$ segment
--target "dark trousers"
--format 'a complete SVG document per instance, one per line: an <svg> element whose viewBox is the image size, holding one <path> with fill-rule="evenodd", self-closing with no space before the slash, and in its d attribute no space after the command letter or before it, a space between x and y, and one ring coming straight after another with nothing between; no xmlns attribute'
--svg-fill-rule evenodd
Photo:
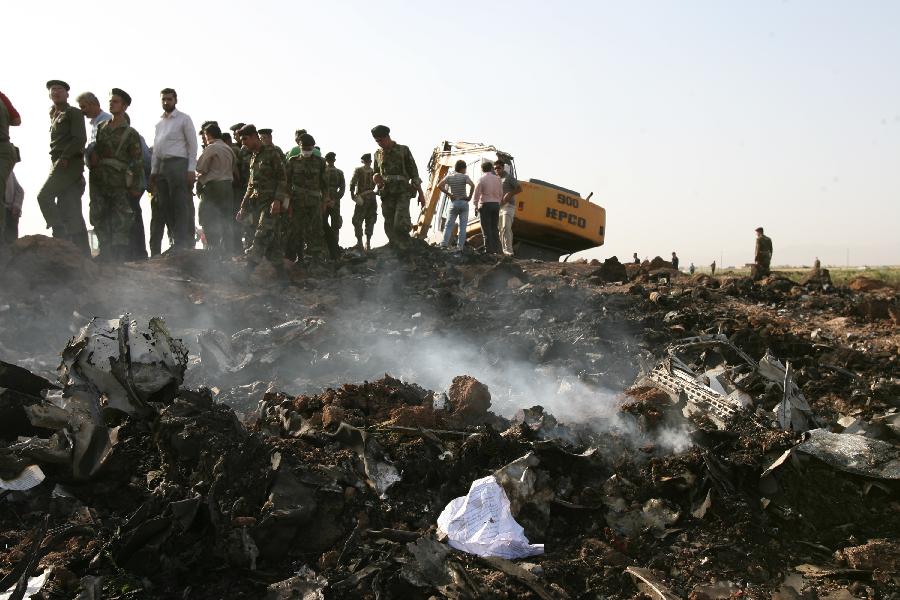
<svg viewBox="0 0 900 600"><path fill-rule="evenodd" d="M500 207L499 203L486 203L481 205L480 209L481 229L484 240L486 253L495 254L500 253L501 247L499 236L499 213Z"/></svg>
<svg viewBox="0 0 900 600"><path fill-rule="evenodd" d="M232 181L215 181L206 183L200 192L201 200L198 212L199 221L206 239L207 248L219 250L226 252L231 250L232 237L231 224L235 222L232 214L233 196Z"/></svg>
<svg viewBox="0 0 900 600"><path fill-rule="evenodd" d="M180 158L176 157L162 159L160 170L156 177L156 192L162 217L165 225L168 229L176 247L181 248L193 248L195 244L195 208L192 194L187 181L187 158Z"/></svg>
<svg viewBox="0 0 900 600"><path fill-rule="evenodd" d="M149 239L150 256L158 256L161 252L161 246L164 233L168 232L168 236L170 245L174 243L172 237L172 230L167 228L166 221L157 196L152 196L150 201L151 215Z"/></svg>
<svg viewBox="0 0 900 600"><path fill-rule="evenodd" d="M141 197L134 198L130 195L127 195L134 215L134 219L129 239L129 259L138 259L147 258L147 251L144 225L140 203Z"/></svg>
<svg viewBox="0 0 900 600"><path fill-rule="evenodd" d="M86 187L83 175L83 159L80 155L69 159L66 167L55 163L46 181L37 196L38 203L49 227L53 228L53 237L70 240L85 256L91 256L86 225L82 213L82 196Z"/></svg>
<svg viewBox="0 0 900 600"><path fill-rule="evenodd" d="M5 216L5 221L3 225L3 229L0 233L0 241L5 244L12 244L18 237L18 233L19 215L13 215L12 211L8 208L4 208Z"/></svg>

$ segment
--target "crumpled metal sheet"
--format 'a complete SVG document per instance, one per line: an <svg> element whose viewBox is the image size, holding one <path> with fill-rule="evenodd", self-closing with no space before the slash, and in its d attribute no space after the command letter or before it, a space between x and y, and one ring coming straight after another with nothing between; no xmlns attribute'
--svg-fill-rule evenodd
<svg viewBox="0 0 900 600"><path fill-rule="evenodd" d="M172 337L162 318L152 317L146 327L142 327L127 312L117 319L106 320L95 318L72 339L62 353L62 362L59 368L59 378L67 393L81 390L105 396L110 407L132 414L146 412L148 403L158 392L170 388L173 394L183 381L187 363L188 352L180 340Z"/></svg>
<svg viewBox="0 0 900 600"><path fill-rule="evenodd" d="M859 475L881 479L900 479L900 450L892 444L858 435L852 434L833 433L825 429L816 429L808 432L808 439L796 446L795 450L814 457L839 470Z"/></svg>

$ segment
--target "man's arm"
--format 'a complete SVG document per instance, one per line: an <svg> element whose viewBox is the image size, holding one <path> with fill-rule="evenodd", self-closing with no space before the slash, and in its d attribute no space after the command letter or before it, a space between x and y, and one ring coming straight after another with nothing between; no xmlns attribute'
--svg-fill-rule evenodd
<svg viewBox="0 0 900 600"><path fill-rule="evenodd" d="M331 199L336 202L343 198L346 190L346 186L344 174L341 170L337 170L338 174L338 185L335 191L335 197Z"/></svg>
<svg viewBox="0 0 900 600"><path fill-rule="evenodd" d="M195 169L198 174L206 173L209 166L209 162L212 160L211 157L210 146L208 146L202 150L200 155L195 166Z"/></svg>
<svg viewBox="0 0 900 600"><path fill-rule="evenodd" d="M404 160L406 164L406 172L410 177L412 183L417 189L418 201L421 206L425 205L424 193L422 187L422 181L419 176L418 169L410 149L406 146L406 150Z"/></svg>
<svg viewBox="0 0 900 600"><path fill-rule="evenodd" d="M483 188L483 177L474 188L473 197L473 205L476 211L478 210L482 196Z"/></svg>
<svg viewBox="0 0 900 600"><path fill-rule="evenodd" d="M71 107L66 111L66 116L69 121L69 133L72 139L61 154L61 159L67 160L83 154L87 140L86 130L85 126L84 119L79 110Z"/></svg>
<svg viewBox="0 0 900 600"><path fill-rule="evenodd" d="M143 151L139 135L135 129L129 127L125 135L129 135L131 138L128 144L128 154L131 159L128 167L132 175L132 181L128 191L133 197L138 198L141 196L145 187L143 161Z"/></svg>
<svg viewBox="0 0 900 600"><path fill-rule="evenodd" d="M446 195L450 196L451 194L449 189L448 182L449 175L447 175L438 182L437 186L439 190Z"/></svg>
<svg viewBox="0 0 900 600"><path fill-rule="evenodd" d="M182 127L182 131L186 141L188 165L188 171L195 171L197 162L198 140L197 133L190 117L182 113L184 117Z"/></svg>
<svg viewBox="0 0 900 600"><path fill-rule="evenodd" d="M9 114L9 124L12 126L17 126L21 125L21 116L12 104L8 97L0 91L0 98L6 107Z"/></svg>
<svg viewBox="0 0 900 600"><path fill-rule="evenodd" d="M360 176L359 178L359 168L356 168L354 171L350 181L349 190L351 198L355 196L358 188Z"/></svg>
<svg viewBox="0 0 900 600"><path fill-rule="evenodd" d="M475 184L467 174L466 179L466 183L468 187L469 191L467 197L468 200L471 201L474 193L475 188Z"/></svg>

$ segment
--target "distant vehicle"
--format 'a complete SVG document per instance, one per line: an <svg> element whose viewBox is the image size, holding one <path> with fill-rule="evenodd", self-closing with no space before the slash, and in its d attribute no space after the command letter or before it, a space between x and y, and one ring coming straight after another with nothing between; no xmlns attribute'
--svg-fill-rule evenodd
<svg viewBox="0 0 900 600"><path fill-rule="evenodd" d="M516 196L516 216L513 224L514 252L517 257L556 260L561 256L603 245L605 236L605 208L590 202L591 193L584 199L575 191L537 179L519 180L523 191ZM481 174L481 164L486 161L504 163L508 172L518 179L513 156L490 145L461 142L452 143L445 141L434 150L428 165L429 178L425 196L426 202L412 231L414 237L438 244L443 238L443 231L451 206L451 200L438 189L437 185L453 168L457 160L465 160L468 165L467 173L476 183ZM466 233L468 243L478 246L483 245L480 220L471 211Z"/></svg>

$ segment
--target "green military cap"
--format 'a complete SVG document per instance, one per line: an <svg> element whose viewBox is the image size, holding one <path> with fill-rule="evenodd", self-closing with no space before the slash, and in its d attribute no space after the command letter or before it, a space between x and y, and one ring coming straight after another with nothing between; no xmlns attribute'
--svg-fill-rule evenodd
<svg viewBox="0 0 900 600"><path fill-rule="evenodd" d="M242 136L254 135L258 135L258 132L256 128L253 124L244 124L237 133Z"/></svg>
<svg viewBox="0 0 900 600"><path fill-rule="evenodd" d="M257 130L259 134L270 135L271 135L273 130L270 128L263 128Z"/></svg>
<svg viewBox="0 0 900 600"><path fill-rule="evenodd" d="M387 136L390 132L390 128L384 125L376 125L371 131L373 138L379 138Z"/></svg>
<svg viewBox="0 0 900 600"><path fill-rule="evenodd" d="M336 158L336 154L333 152L329 152L325 155L325 159L328 160L333 160Z"/></svg>
<svg viewBox="0 0 900 600"><path fill-rule="evenodd" d="M370 162L372 158L371 154L370 153L366 153L361 156L361 161L368 162Z"/></svg>
<svg viewBox="0 0 900 600"><path fill-rule="evenodd" d="M113 88L109 94L120 97L124 101L126 105L130 106L132 102L131 96L123 90L119 88Z"/></svg>
<svg viewBox="0 0 900 600"><path fill-rule="evenodd" d="M300 135L300 139L299 139L301 146L315 146L315 140L313 136L307 133L305 133Z"/></svg>
<svg viewBox="0 0 900 600"><path fill-rule="evenodd" d="M49 89L55 86L59 86L63 87L67 91L71 90L69 84L64 81L60 80L50 80L46 82L46 88Z"/></svg>
<svg viewBox="0 0 900 600"><path fill-rule="evenodd" d="M245 126L245 123L241 122L240 122L233 125L229 128L232 132L237 132Z"/></svg>

